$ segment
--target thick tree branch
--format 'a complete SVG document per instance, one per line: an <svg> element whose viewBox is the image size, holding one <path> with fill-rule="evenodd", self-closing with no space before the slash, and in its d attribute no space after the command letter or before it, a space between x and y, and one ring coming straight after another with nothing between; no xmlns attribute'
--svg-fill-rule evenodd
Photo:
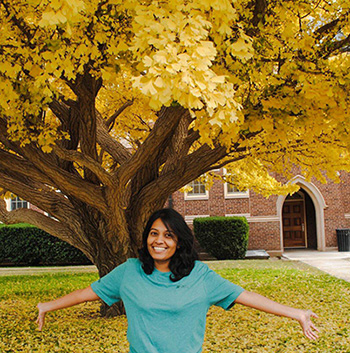
<svg viewBox="0 0 350 353"><path fill-rule="evenodd" d="M121 164L131 158L131 154L121 143L114 139L109 135L108 129L103 118L102 117L99 112L96 112L97 122L97 141L100 146L108 153L114 158L115 162Z"/></svg>
<svg viewBox="0 0 350 353"><path fill-rule="evenodd" d="M207 145L203 145L197 150L179 161L178 167L174 171L170 171L166 174L162 174L158 179L153 181L144 187L137 196L138 207L146 207L155 202L159 198L165 198L171 194L206 172L212 169L212 165L219 161L227 155L226 148L221 146L212 149ZM136 212L140 212L139 208Z"/></svg>
<svg viewBox="0 0 350 353"><path fill-rule="evenodd" d="M28 223L33 225L37 227L62 240L72 244L73 235L69 228L63 225L62 223L31 209L18 209L10 212L6 210L6 204L4 200L0 200L0 219L3 223L7 224Z"/></svg>
<svg viewBox="0 0 350 353"><path fill-rule="evenodd" d="M253 27L257 27L259 23L264 21L264 18L267 7L267 1L265 0L256 0L254 6L253 17L251 22L253 26Z"/></svg>
<svg viewBox="0 0 350 353"><path fill-rule="evenodd" d="M78 140L82 153L97 161L98 157L96 141L96 137L97 133L96 128L96 97L102 85L102 78L97 78L90 73L92 63L87 63L84 67L84 74L78 74L74 80L66 81L68 86L73 90L77 97L76 107L77 108L73 117L75 119L80 123L77 124L78 132ZM88 169L84 169L84 178L90 182L98 185L99 182L95 175Z"/></svg>
<svg viewBox="0 0 350 353"><path fill-rule="evenodd" d="M124 185L130 180L132 176L145 167L149 169L157 159L159 154L163 152L166 147L166 143L171 137L178 125L181 119L189 116L189 112L181 107L163 107L158 114L158 118L154 125L153 129L144 142L128 161L121 166L117 171L119 179L122 185Z"/></svg>
<svg viewBox="0 0 350 353"><path fill-rule="evenodd" d="M64 139L56 142L57 145L68 150L77 150L79 143L80 130L79 125L80 125L78 108L77 106L77 102L69 99L65 102L61 102L55 99L49 104L50 108L57 117L61 121L61 125L60 129L63 131L68 132L69 136L69 139ZM72 162L58 160L57 162L59 166L65 170L73 173L78 174L74 167Z"/></svg>
<svg viewBox="0 0 350 353"><path fill-rule="evenodd" d="M198 131L189 131L188 129L193 119L189 114L181 120L171 138L171 140L164 154L164 163L162 160L161 164L165 163L165 164L162 170L162 174L165 174L174 169L178 164L188 153L191 146L200 136Z"/></svg>
<svg viewBox="0 0 350 353"><path fill-rule="evenodd" d="M62 102L61 102L55 98L54 97L50 103L49 102L49 107L55 115L61 122L65 127L68 123L70 113L69 110L69 106L66 104Z"/></svg>
<svg viewBox="0 0 350 353"><path fill-rule="evenodd" d="M23 158L0 149L0 168L10 170L14 173L22 174L38 182L48 185L50 185L51 181L48 177L29 162Z"/></svg>
<svg viewBox="0 0 350 353"><path fill-rule="evenodd" d="M8 190L23 199L28 201L65 223L77 223L79 219L79 214L75 209L68 199L61 194L49 188L45 185L40 183L34 182L30 177L26 177L18 173L14 174L5 169L0 168L0 177L1 175L0 185L4 190Z"/></svg>
<svg viewBox="0 0 350 353"><path fill-rule="evenodd" d="M180 168L179 168L182 172L179 176L179 185L182 184L177 189L182 187L206 172L212 169L213 165L224 158L228 153L227 148L219 145L215 148L211 148L207 145L204 145L189 155L186 156L180 163Z"/></svg>
<svg viewBox="0 0 350 353"><path fill-rule="evenodd" d="M61 222L53 219L39 212L29 209L18 209L10 212L6 210L6 204L4 200L0 200L0 220L5 224L28 223L33 225L62 240L67 242L73 246L77 247L86 254L89 255L91 251L91 246L88 241L84 236L79 223L77 220L71 219L70 222ZM88 257L92 260L92 256Z"/></svg>
<svg viewBox="0 0 350 353"><path fill-rule="evenodd" d="M78 74L74 80L65 81L67 84L76 95L79 99L80 98L86 97L94 101L99 91L102 86L102 78L96 78L90 74L90 70L93 64L89 62L85 66L83 74Z"/></svg>
<svg viewBox="0 0 350 353"><path fill-rule="evenodd" d="M87 168L97 176L102 183L109 186L113 186L115 182L114 178L97 162L93 159L87 156L82 153L77 151L64 149L58 146L53 146L53 152L57 154L58 157L68 161L75 162L82 165L82 166Z"/></svg>
<svg viewBox="0 0 350 353"><path fill-rule="evenodd" d="M57 164L56 155L43 153L39 148L32 144L21 147L18 142L10 142L7 138L7 131L6 122L0 119L0 141L30 162L43 174L47 176L50 180L50 184L63 191L66 195L70 195L79 199L91 206L98 209L102 212L105 212L108 208L104 200L103 191L101 187L83 179L79 176L69 172L61 168Z"/></svg>
<svg viewBox="0 0 350 353"><path fill-rule="evenodd" d="M199 139L200 137L200 135L198 130L190 130L188 135L185 139L184 143L189 146L189 147L193 145L193 143Z"/></svg>
<svg viewBox="0 0 350 353"><path fill-rule="evenodd" d="M81 178L58 167L53 161L48 159L44 153L28 145L24 150L23 155L35 165L53 181L53 185L57 185L57 188L61 190L67 195L71 195L85 202L91 206L96 208L104 212L108 209L104 199L102 189L98 186L91 183Z"/></svg>

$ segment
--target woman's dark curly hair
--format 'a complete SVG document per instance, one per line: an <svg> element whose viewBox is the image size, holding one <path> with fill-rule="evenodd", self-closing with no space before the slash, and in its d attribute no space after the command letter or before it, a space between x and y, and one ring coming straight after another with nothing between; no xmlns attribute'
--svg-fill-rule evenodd
<svg viewBox="0 0 350 353"><path fill-rule="evenodd" d="M181 215L173 209L167 208L156 211L152 214L149 219L144 230L142 238L142 247L139 251L139 258L142 263L142 267L144 271L148 275L152 273L154 269L154 261L149 252L147 246L147 239L153 224L157 219L161 219L168 231L173 233L177 236L178 240L177 248L175 253L170 260L169 267L171 271L170 279L175 282L190 274L198 257L197 253L194 247L194 237L192 232Z"/></svg>

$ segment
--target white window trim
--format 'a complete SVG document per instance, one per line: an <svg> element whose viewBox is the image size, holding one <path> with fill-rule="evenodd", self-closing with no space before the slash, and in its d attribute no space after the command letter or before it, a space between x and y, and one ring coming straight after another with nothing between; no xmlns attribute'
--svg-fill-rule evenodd
<svg viewBox="0 0 350 353"><path fill-rule="evenodd" d="M206 194L198 195L200 194L196 195L190 195L186 193L188 192L185 192L184 199L187 200L208 200L209 198L209 194L208 190L206 190Z"/></svg>
<svg viewBox="0 0 350 353"><path fill-rule="evenodd" d="M243 217L247 218L247 219L251 217L250 213L240 213L236 214L225 214L225 217Z"/></svg>
<svg viewBox="0 0 350 353"><path fill-rule="evenodd" d="M11 199L7 198L5 199L6 205L6 209L9 213L11 210Z"/></svg>
<svg viewBox="0 0 350 353"><path fill-rule="evenodd" d="M244 191L240 192L228 192L228 183L224 183L224 191L225 199L243 198L249 198L249 190Z"/></svg>
<svg viewBox="0 0 350 353"><path fill-rule="evenodd" d="M210 215L186 215L184 218L186 223L189 224L193 224L193 220L196 218L210 217Z"/></svg>
<svg viewBox="0 0 350 353"><path fill-rule="evenodd" d="M233 217L231 216L238 217L245 217L249 223L254 222L260 223L269 222L279 222L280 220L279 216L274 215L260 216L251 216L250 213L245 213L247 214L225 214L225 217Z"/></svg>

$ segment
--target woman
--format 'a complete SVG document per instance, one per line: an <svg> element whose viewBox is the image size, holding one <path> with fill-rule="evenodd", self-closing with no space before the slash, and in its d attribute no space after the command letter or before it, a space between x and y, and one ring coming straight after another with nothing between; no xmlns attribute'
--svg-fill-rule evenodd
<svg viewBox="0 0 350 353"><path fill-rule="evenodd" d="M318 338L317 329L311 321L311 317L317 317L314 313L293 308L279 304L253 292L249 292L221 277L197 259L192 232L180 214L172 209L163 209L156 212L150 217L143 234L143 246L137 259L130 259L85 289L78 290L54 301L38 304L39 313L37 322L41 331L47 312L72 306L83 302L101 299L110 306L118 301L123 300L128 320L128 338L131 353L177 353L181 352L192 353L201 352L204 338L206 315L210 305L216 305L228 310L236 303L277 315L292 318L299 322L306 337L313 340Z"/></svg>

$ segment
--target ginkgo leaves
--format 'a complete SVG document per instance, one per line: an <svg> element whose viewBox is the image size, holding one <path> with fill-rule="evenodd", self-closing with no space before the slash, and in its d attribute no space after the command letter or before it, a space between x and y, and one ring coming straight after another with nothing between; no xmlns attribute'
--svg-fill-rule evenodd
<svg viewBox="0 0 350 353"><path fill-rule="evenodd" d="M330 175L335 175L336 168L348 168L347 157L350 139L346 128L349 124L349 56L339 49L331 52L338 42L349 36L348 13L350 0L334 1L326 4L318 1L302 1L286 2L278 0L266 2L238 0L180 0L158 1L118 0L63 0L19 0L14 3L4 0L1 7L0 56L0 115L5 117L11 137L25 142L37 141L42 147L63 136L57 133L58 124L45 123L40 117L53 99L78 99L71 89L84 74L102 83L96 98L96 110L107 119L129 100L134 102L115 121L110 133L116 138L125 140L136 149L146 138L157 117L156 113L163 106L178 104L189 110L193 119L189 129L199 131L198 144L221 145L226 147L232 159L242 158L240 151L244 150L251 158L278 172L290 169L293 164L303 165L305 175L323 175L317 171L318 167L326 168ZM328 158L332 160L332 164L326 163Z"/></svg>
<svg viewBox="0 0 350 353"><path fill-rule="evenodd" d="M75 22L81 19L81 12L85 9L85 5L83 0L51 0L49 1L36 1L40 5L43 9L41 20L39 21L38 25L42 27L50 26L54 26L64 24L68 24L68 30L70 34L72 33L69 24L72 22Z"/></svg>
<svg viewBox="0 0 350 353"><path fill-rule="evenodd" d="M231 4L221 1L222 8L216 3L203 2L202 6L206 7L208 12L202 12L198 2L192 1L184 3L180 1L172 1L167 5L154 2L145 6L140 4L135 10L136 14L134 27L135 37L130 48L136 58L143 63L139 67L142 74L134 79L134 85L150 98L150 106L156 111L163 105L168 106L174 101L191 110L192 114L197 117L195 128L201 131L202 142L211 144L212 140L216 138L219 131L224 133L228 130L235 135L233 131L239 124L241 105L235 97L235 91L227 71L222 72L220 68L214 64L218 54L218 46L224 46L232 54L244 58L248 57L249 45L248 37L242 32L242 36L232 43L226 38L225 34L232 34L232 26L236 18L235 11ZM225 139L225 135L222 135L221 143L228 145L232 142L232 138ZM233 17L224 16L223 7L230 13ZM219 38L214 30L219 30L223 35ZM208 130L207 123L217 128ZM211 39L212 35L216 38L215 42Z"/></svg>
<svg viewBox="0 0 350 353"><path fill-rule="evenodd" d="M35 49L24 47L23 62L25 73L22 77L23 82L28 80L36 87L40 87L40 92L31 95L37 94L42 97L34 102L39 107L45 109L45 104L58 93L57 89L64 80L72 81L85 70L89 70L91 75L102 78L106 85L115 83L116 73L120 70L126 70L131 77L135 66L141 74L134 76L134 88L140 90L148 99L150 107L156 111L175 102L190 110L197 120L193 127L201 131L207 122L213 127L210 131L202 131L202 142L210 143L222 131L222 143L229 146L232 141L231 137L226 139L237 127L242 118L240 101L235 97L231 74L223 69L215 62L225 49L228 55L244 60L250 57L252 52L251 40L237 23L235 32L233 28L238 18L236 11L230 2L225 0L207 1L186 1L174 0L166 2L111 1L102 5L99 1L48 1L30 0L27 14L22 14L23 20L28 22L28 29L34 33L33 42ZM22 37L15 39L13 54L19 53L23 48ZM15 75L14 65L10 65L8 79L12 82ZM21 13L21 6L19 2L16 12Z"/></svg>

